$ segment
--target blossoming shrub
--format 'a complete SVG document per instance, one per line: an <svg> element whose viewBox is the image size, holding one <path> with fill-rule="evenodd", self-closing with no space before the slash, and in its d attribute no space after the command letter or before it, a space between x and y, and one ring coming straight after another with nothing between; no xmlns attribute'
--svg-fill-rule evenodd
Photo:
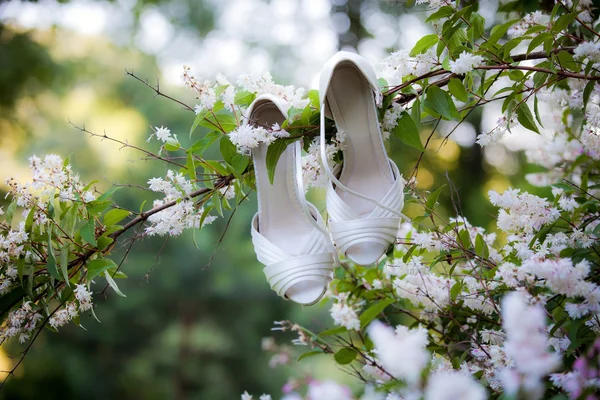
<svg viewBox="0 0 600 400"><path fill-rule="evenodd" d="M488 30L474 3L463 7L451 1L416 1L427 4L434 33L421 38L412 50L393 53L380 65L382 92L380 116L384 138L394 137L423 153L442 119L460 124L477 108L496 101L503 112L495 128L477 136L479 146L495 144L516 125L545 136L543 147L525 153L529 162L544 170L525 177L534 185L551 187L552 196L545 199L517 189L489 193L489 200L497 208L496 233L472 225L459 213L447 219L438 213L437 202L445 186L426 193L415 189L414 180L409 180L407 200L421 204L422 213L399 227L397 245L375 266L359 266L343 259L330 288L332 328L315 333L289 321L279 321L275 329L296 331L295 344L311 348L299 357L330 356L346 371L364 383L364 389L354 394L346 387L314 377L298 377L284 386L285 399L400 399L569 398L593 399L599 389L600 305L598 238L600 234L600 85L600 42L591 1L557 1L551 12L523 13L520 2L500 2L507 21ZM107 285L122 296L114 278L124 278L120 261L111 259L112 248L127 235L130 247L142 235L178 236L186 229L199 229L246 199L255 186L249 151L263 142L268 144L267 165L270 175L287 144L302 139L305 152L302 165L306 188L325 184L316 142L319 117L318 93L276 84L268 73L261 76L243 75L234 84L222 76L200 83L185 66L182 79L198 98L196 107L174 100L196 114L189 135L197 140L186 149L167 127L155 128L149 140L159 151L136 149L171 166L165 177L150 178L148 188L159 195L150 209L142 205L138 211L123 209L111 200L116 187L102 194L80 181L68 162L55 155L30 159L32 178L27 184L8 179L10 204L0 211L0 342L13 337L30 345L44 326L55 331L70 321L77 324L80 311L93 311L92 293ZM252 127L244 119L244 110L259 93L277 94L291 105L287 120L281 125ZM328 121L327 163L341 164L345 136ZM263 349L274 352L272 366L290 363L295 357L290 347L265 339ZM218 144L220 159L207 159L204 151ZM420 132L430 132L424 145ZM93 136L118 141L83 129Z"/></svg>

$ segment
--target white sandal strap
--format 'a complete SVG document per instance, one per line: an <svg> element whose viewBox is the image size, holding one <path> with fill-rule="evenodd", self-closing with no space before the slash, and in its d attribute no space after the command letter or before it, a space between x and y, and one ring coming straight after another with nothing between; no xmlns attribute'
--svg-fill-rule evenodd
<svg viewBox="0 0 600 400"><path fill-rule="evenodd" d="M395 209L390 207L384 203L385 199L381 202L368 196L355 191L342 184L333 173L327 161L326 148L325 121L325 103L321 104L320 121L320 145L322 165L325 172L328 177L335 186L335 187L352 194L360 198L373 203L377 206L376 210L379 208L388 211L390 214L395 215L407 221L411 220L400 212L401 207ZM396 174L396 181L392 188L393 190L399 182L401 184L403 190L403 182L398 170L394 163L390 159L390 163L395 167L394 173Z"/></svg>
<svg viewBox="0 0 600 400"><path fill-rule="evenodd" d="M304 244L299 244L300 251L298 256L291 255L274 244L258 232L258 212L252 220L251 229L252 240L258 260L265 266L263 270L272 289L283 297L290 288L297 283L308 281L313 281L323 284L324 291L332 278L332 274L335 268L335 261L332 246L328 236L324 236L322 232L315 228L308 237ZM323 222L313 204L307 204L318 217L316 223Z"/></svg>
<svg viewBox="0 0 600 400"><path fill-rule="evenodd" d="M388 192L380 202L370 198L376 205L375 209L365 218L360 216L356 211L346 204L338 194L333 182L340 182L336 179L332 179L327 189L326 202L330 221L329 225L331 236L335 244L343 255L353 245L363 242L375 242L386 248L395 241L401 218L405 216L397 210L402 210L404 202L404 182L395 163L388 159L391 168L396 180ZM347 189L352 193L356 193L340 183L342 191Z"/></svg>
<svg viewBox="0 0 600 400"><path fill-rule="evenodd" d="M301 256L264 267L264 271L271 288L283 297L289 288L295 284L306 281L315 281L321 283L325 289L331 279L332 273L334 269L334 258L331 252Z"/></svg>
<svg viewBox="0 0 600 400"><path fill-rule="evenodd" d="M401 219L398 217L386 217L380 218L357 219L348 221L334 222L329 223L331 233L336 244L340 251L344 253L352 246L359 243L368 241L380 244L385 248L395 241Z"/></svg>

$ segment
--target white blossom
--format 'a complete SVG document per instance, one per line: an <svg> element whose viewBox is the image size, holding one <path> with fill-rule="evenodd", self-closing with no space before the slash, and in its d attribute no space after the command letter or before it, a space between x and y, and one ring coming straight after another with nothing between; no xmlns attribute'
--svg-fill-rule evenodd
<svg viewBox="0 0 600 400"><path fill-rule="evenodd" d="M352 400L353 398L352 394L349 388L345 386L337 384L336 382L329 380L323 381L313 381L309 383L307 395L307 400L320 400L324 399L333 400Z"/></svg>
<svg viewBox="0 0 600 400"><path fill-rule="evenodd" d="M521 379L520 383L527 392L538 394L542 385L541 379L557 368L560 363L560 359L556 354L548 352L548 339L543 332L545 328L545 319L544 310L539 306L528 306L521 294L513 292L503 297L502 306L503 329L506 333L507 337L504 347L507 355L512 361L515 369ZM514 393L514 386L507 390L509 395ZM512 381L505 379L507 383Z"/></svg>
<svg viewBox="0 0 600 400"><path fill-rule="evenodd" d="M538 25L546 25L550 22L550 17L539 10L525 15L523 19L509 28L507 32L508 36L512 38L520 37L525 35L526 31L533 26Z"/></svg>
<svg viewBox="0 0 600 400"><path fill-rule="evenodd" d="M595 63L600 62L600 42L592 42L584 41L577 46L574 50L574 55L576 58L583 59L587 58L588 59Z"/></svg>
<svg viewBox="0 0 600 400"><path fill-rule="evenodd" d="M453 73L460 74L464 74L473 70L473 68L482 65L485 59L482 56L474 55L465 51L464 50L456 60L450 61L450 69Z"/></svg>
<svg viewBox="0 0 600 400"><path fill-rule="evenodd" d="M74 291L75 297L79 302L79 310L84 311L88 310L92 308L92 293L87 289L86 285L80 284L76 284Z"/></svg>
<svg viewBox="0 0 600 400"><path fill-rule="evenodd" d="M245 392L241 395L241 400L252 400L253 398L252 394L251 396L247 391L243 391Z"/></svg>
<svg viewBox="0 0 600 400"><path fill-rule="evenodd" d="M239 153L246 155L250 154L251 150L257 147L261 144L265 144L267 145L273 142L277 138L268 131L268 130L262 127L249 124L241 124L239 127L228 133L228 135L231 141L237 148Z"/></svg>
<svg viewBox="0 0 600 400"><path fill-rule="evenodd" d="M485 389L472 378L464 374L455 372L441 372L433 375L429 381L425 393L426 400L453 400L457 399L466 400L485 400L487 397Z"/></svg>
<svg viewBox="0 0 600 400"><path fill-rule="evenodd" d="M173 137L172 136L170 130L167 128L162 126L160 127L155 127L155 133L156 138L164 143Z"/></svg>
<svg viewBox="0 0 600 400"><path fill-rule="evenodd" d="M449 5L452 6L454 5L454 1L446 0L416 0L416 4L428 4L430 9L436 10L443 6Z"/></svg>
<svg viewBox="0 0 600 400"><path fill-rule="evenodd" d="M396 378L404 380L410 384L417 384L420 380L420 376L430 357L426 347L428 343L427 331L422 328L413 329L411 330L401 325L394 329L385 325L378 321L373 321L368 328L368 333L375 346L377 357L386 371Z"/></svg>
<svg viewBox="0 0 600 400"><path fill-rule="evenodd" d="M358 311L361 303L356 303L351 301L348 293L341 293L333 297L338 301L334 302L330 310L330 314L336 325L340 325L345 327L349 330L353 330L357 331L360 330L360 321L358 315Z"/></svg>

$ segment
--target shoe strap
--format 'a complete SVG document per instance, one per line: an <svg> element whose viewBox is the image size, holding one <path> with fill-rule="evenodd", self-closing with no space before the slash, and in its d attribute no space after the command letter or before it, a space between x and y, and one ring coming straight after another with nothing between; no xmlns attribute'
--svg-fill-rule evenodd
<svg viewBox="0 0 600 400"><path fill-rule="evenodd" d="M251 235L257 258L262 264L267 265L273 264L296 257L290 254L269 240L258 231L258 213L256 213L251 224ZM299 252L299 256L321 253L332 252L332 244L330 240L329 235L325 236L318 230L314 229L308 236L304 243L298 243ZM317 208L312 207L315 213Z"/></svg>
<svg viewBox="0 0 600 400"><path fill-rule="evenodd" d="M339 188L344 191L352 194L358 197L368 201L374 204L378 207L387 211L407 221L411 220L399 211L386 206L379 201L375 199L355 191L342 184L333 173L327 161L326 148L325 121L325 102L321 103L320 120L320 146L321 158L324 170L329 179ZM401 179L398 173L395 179Z"/></svg>
<svg viewBox="0 0 600 400"><path fill-rule="evenodd" d="M271 287L279 296L284 297L287 291L295 284L308 281L318 282L323 285L324 291L332 278L332 274L337 264L336 252L332 252L332 244L329 235L325 236L316 228L308 237L302 248L300 255L292 256L258 232L258 212L252 220L251 229L252 240L258 260L265 266L263 270ZM312 205L313 211L317 211Z"/></svg>
<svg viewBox="0 0 600 400"><path fill-rule="evenodd" d="M321 283L325 289L332 277L332 273L334 269L334 258L332 253L328 252L301 256L281 261L277 263L269 265L264 268L264 272L271 287L279 295L283 297L286 293L294 284L307 281L315 281Z"/></svg>
<svg viewBox="0 0 600 400"><path fill-rule="evenodd" d="M379 244L386 248L391 244L395 242L400 222L400 217L378 217L380 218L358 219L343 221L330 221L329 225L333 239L341 253L345 254L348 249L353 245L365 242L374 242Z"/></svg>

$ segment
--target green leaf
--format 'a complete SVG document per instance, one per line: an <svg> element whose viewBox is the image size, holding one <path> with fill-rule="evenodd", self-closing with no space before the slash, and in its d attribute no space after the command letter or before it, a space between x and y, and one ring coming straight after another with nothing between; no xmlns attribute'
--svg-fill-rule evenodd
<svg viewBox="0 0 600 400"><path fill-rule="evenodd" d="M32 207L26 219L25 227L25 231L29 233L32 231L34 219L35 211L35 207Z"/></svg>
<svg viewBox="0 0 600 400"><path fill-rule="evenodd" d="M216 140L223 135L221 132L211 131L202 138L193 144L188 150L188 152L201 156L206 149Z"/></svg>
<svg viewBox="0 0 600 400"><path fill-rule="evenodd" d="M97 201L104 201L109 199L114 193L122 188L122 186L112 186L109 190L104 193L99 197L98 197ZM88 207L89 205L91 203L88 203Z"/></svg>
<svg viewBox="0 0 600 400"><path fill-rule="evenodd" d="M549 40L553 40L554 38L552 34L545 32L547 33L542 33L534 37L531 41L529 45L527 50L527 54L531 53L534 49L541 45L546 41Z"/></svg>
<svg viewBox="0 0 600 400"><path fill-rule="evenodd" d="M578 15L580 11L576 11L566 14L565 14L560 17L552 24L551 31L556 34L559 33L569 26L568 25L572 23Z"/></svg>
<svg viewBox="0 0 600 400"><path fill-rule="evenodd" d="M56 279L61 280L63 279L61 275L58 271L57 266L54 250L52 243L52 229L49 225L48 230L47 246L48 246L47 252L48 250L47 259L47 269L50 275Z"/></svg>
<svg viewBox="0 0 600 400"><path fill-rule="evenodd" d="M202 228L203 225L206 218L212 210L214 206L208 205L204 207L204 210L201 216L199 223L200 228Z"/></svg>
<svg viewBox="0 0 600 400"><path fill-rule="evenodd" d="M356 359L357 355L357 351L351 348L341 348L339 351L334 354L334 358L336 362L342 365L345 365L350 363Z"/></svg>
<svg viewBox="0 0 600 400"><path fill-rule="evenodd" d="M117 294L118 295L122 297L127 297L126 295L122 293L118 286L108 271L109 270L104 270L103 272L106 279L109 285Z"/></svg>
<svg viewBox="0 0 600 400"><path fill-rule="evenodd" d="M142 213L145 205L147 201L148 200L144 200L141 204L139 208L139 212Z"/></svg>
<svg viewBox="0 0 600 400"><path fill-rule="evenodd" d="M48 203L47 209L48 215L51 218L49 219L54 219L55 215L55 208L53 203L54 203L53 199L51 199Z"/></svg>
<svg viewBox="0 0 600 400"><path fill-rule="evenodd" d="M87 262L87 269L88 273L87 277L88 281L90 281L100 274L107 270L111 268L116 268L118 267L113 260L109 259L98 259Z"/></svg>
<svg viewBox="0 0 600 400"><path fill-rule="evenodd" d="M367 309L360 315L361 329L364 328L374 319L382 312L383 312L385 308L394 302L394 300L388 298L378 302L372 305Z"/></svg>
<svg viewBox="0 0 600 400"><path fill-rule="evenodd" d="M324 331L318 334L319 337L322 337L336 335L346 332L347 332L347 328L343 326L337 326L339 327L332 328Z"/></svg>
<svg viewBox="0 0 600 400"><path fill-rule="evenodd" d="M433 111L433 114L437 114L448 120L456 119L460 119L460 116L452 99L449 94L444 91L437 86L430 86L427 90L426 98L423 105L428 109Z"/></svg>
<svg viewBox="0 0 600 400"><path fill-rule="evenodd" d="M235 92L234 103L235 105L240 106L246 107L252 103L256 96L256 94L254 93L243 90Z"/></svg>
<svg viewBox="0 0 600 400"><path fill-rule="evenodd" d="M452 7L448 6L443 6L427 18L426 22L434 21L443 18L449 17L449 16L454 14L454 10Z"/></svg>
<svg viewBox="0 0 600 400"><path fill-rule="evenodd" d="M211 199L213 207L221 217L223 217L223 213L222 198L221 193L217 191L215 191L212 196Z"/></svg>
<svg viewBox="0 0 600 400"><path fill-rule="evenodd" d="M518 106L516 110L517 114L517 118L519 122L524 127L539 134L540 133L536 124L533 116L527 104L523 102Z"/></svg>
<svg viewBox="0 0 600 400"><path fill-rule="evenodd" d="M68 266L69 250L70 246L68 242L62 247L60 255L60 262L61 272L63 277L68 286L69 285Z"/></svg>
<svg viewBox="0 0 600 400"><path fill-rule="evenodd" d="M586 85L583 92L583 97L584 105L587 106L587 104L591 95L596 84L596 81L591 81L586 84Z"/></svg>
<svg viewBox="0 0 600 400"><path fill-rule="evenodd" d="M192 181L196 181L197 177L196 172L196 168L195 161L193 153L188 150L187 154L187 158L185 167L187 175L188 175L190 180Z"/></svg>
<svg viewBox="0 0 600 400"><path fill-rule="evenodd" d="M200 125L212 130L217 129L223 133L227 133L235 129L238 125L236 120L233 115L230 114L229 111L223 110L222 111L212 114L203 119L200 123Z"/></svg>
<svg viewBox="0 0 600 400"><path fill-rule="evenodd" d="M315 107L313 108L319 109L319 94L318 90L313 89L308 91L308 97L310 101L310 106Z"/></svg>
<svg viewBox="0 0 600 400"><path fill-rule="evenodd" d="M489 250L487 244L484 240L481 234L477 234L475 244L475 251L477 255L483 258L485 258L489 257Z"/></svg>
<svg viewBox="0 0 600 400"><path fill-rule="evenodd" d="M402 142L410 146L415 148L420 151L425 150L421 142L419 134L419 130L417 126L411 116L407 113L403 112L401 117L398 121L398 123L393 132Z"/></svg>
<svg viewBox="0 0 600 400"><path fill-rule="evenodd" d="M240 154L236 154L231 160L230 164L236 173L241 176L245 171L250 162L250 158L246 156Z"/></svg>
<svg viewBox="0 0 600 400"><path fill-rule="evenodd" d="M497 43L506 33L510 27L520 20L519 19L515 19L505 23L501 25L498 25L493 28L490 33L491 33L490 37L486 43L486 46L490 46Z"/></svg>
<svg viewBox="0 0 600 400"><path fill-rule="evenodd" d="M268 174L269 182L273 184L276 166L281 156L286 149L289 143L284 140L277 140L268 146L266 160L266 165Z"/></svg>
<svg viewBox="0 0 600 400"><path fill-rule="evenodd" d="M80 232L82 239L86 242L95 247L97 246L97 242L95 236L95 224L93 219L90 219L86 224L81 227Z"/></svg>
<svg viewBox="0 0 600 400"><path fill-rule="evenodd" d="M209 111L205 109L202 109L196 116L193 123L189 134L191 139L191 136L194 131L200 124L208 114Z"/></svg>
<svg viewBox="0 0 600 400"><path fill-rule="evenodd" d="M413 120L417 127L420 127L421 123L421 104L420 99L418 96L413 103L411 107L411 115Z"/></svg>
<svg viewBox="0 0 600 400"><path fill-rule="evenodd" d="M569 70L577 72L580 70L580 64L574 60L573 56L569 53L563 50L558 53L558 59L561 67L562 67Z"/></svg>
<svg viewBox="0 0 600 400"><path fill-rule="evenodd" d="M451 299L453 301L455 301L459 294L461 293L462 289L462 283L461 281L457 281L452 287L450 291Z"/></svg>
<svg viewBox="0 0 600 400"><path fill-rule="evenodd" d="M177 139L178 138L169 138L165 144L163 146L166 151L173 152L177 151L181 149L181 145Z"/></svg>
<svg viewBox="0 0 600 400"><path fill-rule="evenodd" d="M516 82L520 82L524 77L524 73L522 71L518 70L515 70L508 72L508 75L511 80Z"/></svg>
<svg viewBox="0 0 600 400"><path fill-rule="evenodd" d="M425 52L439 41L439 38L437 34L430 34L423 37L419 40L417 42L411 51L409 55L412 57Z"/></svg>
<svg viewBox="0 0 600 400"><path fill-rule="evenodd" d="M538 100L537 96L535 96L534 99L534 112L537 120L539 124L543 127L543 124L539 113Z"/></svg>
<svg viewBox="0 0 600 400"><path fill-rule="evenodd" d="M107 270L113 279L124 279L128 277L125 273L121 271L117 271L116 268L111 268Z"/></svg>
<svg viewBox="0 0 600 400"><path fill-rule="evenodd" d="M17 271L20 283L23 285L23 277L32 273L33 273L33 267L29 264L25 265L25 258L26 257L22 256L17 260Z"/></svg>
<svg viewBox="0 0 600 400"><path fill-rule="evenodd" d="M460 101L465 103L468 102L468 94L461 80L456 78L453 78L449 81L448 86L451 94Z"/></svg>
<svg viewBox="0 0 600 400"><path fill-rule="evenodd" d="M5 218L6 222L10 227L16 208L16 202L11 202L7 208L6 212L5 213Z"/></svg>
<svg viewBox="0 0 600 400"><path fill-rule="evenodd" d="M103 220L104 225L108 226L117 224L119 222L130 215L131 213L130 211L122 209L114 209L109 211L104 215Z"/></svg>
<svg viewBox="0 0 600 400"><path fill-rule="evenodd" d="M461 229L459 232L458 238L460 242L465 249L469 249L471 246L471 241L469 233L466 229Z"/></svg>
<svg viewBox="0 0 600 400"><path fill-rule="evenodd" d="M215 172L223 176L227 176L228 172L226 168L222 164L217 161L213 160L205 160L204 163L205 163Z"/></svg>
<svg viewBox="0 0 600 400"><path fill-rule="evenodd" d="M484 32L485 20L482 16L476 13L473 13L471 19L471 27L470 31L472 31L472 36L471 41L473 42L477 39L478 39L482 36Z"/></svg>
<svg viewBox="0 0 600 400"><path fill-rule="evenodd" d="M108 246L114 242L114 239L106 236L102 236L97 239L98 244L97 248L101 251L105 250Z"/></svg>
<svg viewBox="0 0 600 400"><path fill-rule="evenodd" d="M536 72L533 76L534 88L539 88L545 83L547 79L550 75L546 73L540 72Z"/></svg>
<svg viewBox="0 0 600 400"><path fill-rule="evenodd" d="M519 36L519 37L511 39L504 44L502 48L504 58L505 58L509 59L511 51L519 45L522 41L526 39L525 37L521 36Z"/></svg>
<svg viewBox="0 0 600 400"><path fill-rule="evenodd" d="M223 135L221 138L220 143L220 147L221 153L223 157L223 160L228 163L231 163L231 159L236 155L238 154L236 150L236 146L232 143L228 135Z"/></svg>
<svg viewBox="0 0 600 400"><path fill-rule="evenodd" d="M446 185L444 184L441 186L432 193L431 194L427 199L425 206L427 212L431 213L434 209L438 199L442 191Z"/></svg>
<svg viewBox="0 0 600 400"><path fill-rule="evenodd" d="M323 351L319 350L314 350L301 354L303 355L300 355L297 361L300 361L306 358L312 357L317 355L321 355L324 354Z"/></svg>
<svg viewBox="0 0 600 400"><path fill-rule="evenodd" d="M98 199L93 201L86 204L86 208L91 217L95 217L98 216L106 209L112 204L112 201L107 199L102 201L99 197Z"/></svg>

